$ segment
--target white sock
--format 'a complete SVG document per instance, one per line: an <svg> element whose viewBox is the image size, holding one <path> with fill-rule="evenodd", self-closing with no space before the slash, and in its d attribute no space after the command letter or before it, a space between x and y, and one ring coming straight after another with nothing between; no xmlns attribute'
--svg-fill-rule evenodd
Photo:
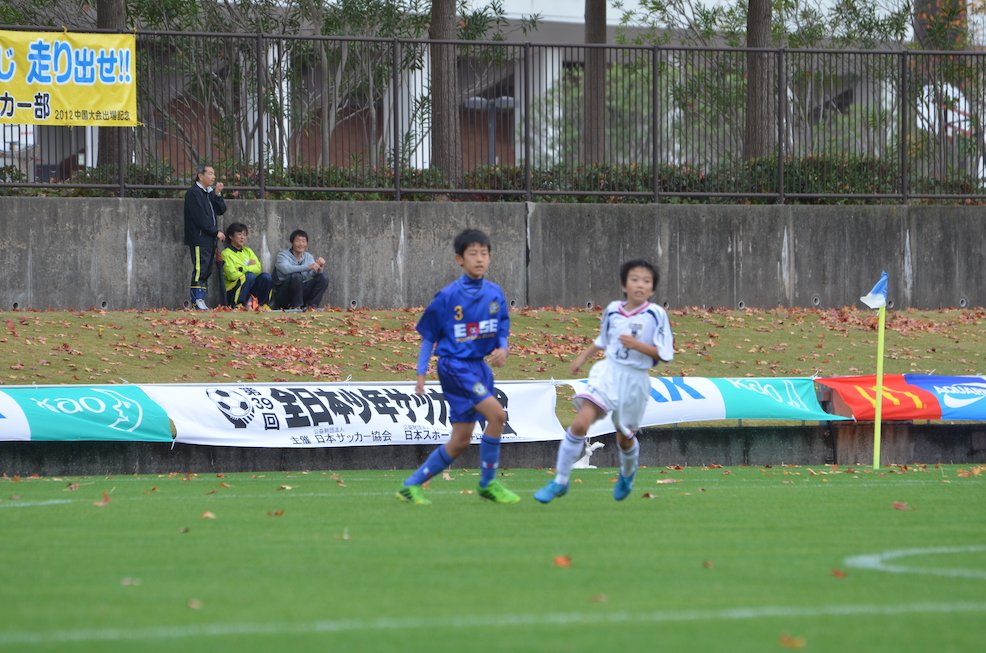
<svg viewBox="0 0 986 653"><path fill-rule="evenodd" d="M637 469L639 465L639 441L634 437L632 446L629 450L625 450L618 446L620 466L620 474L626 478L630 477Z"/></svg>
<svg viewBox="0 0 986 653"><path fill-rule="evenodd" d="M570 431L567 430L559 446L558 454L556 464L556 473L555 482L564 485L568 484L571 471L574 464L582 455L584 443L584 438L572 435Z"/></svg>

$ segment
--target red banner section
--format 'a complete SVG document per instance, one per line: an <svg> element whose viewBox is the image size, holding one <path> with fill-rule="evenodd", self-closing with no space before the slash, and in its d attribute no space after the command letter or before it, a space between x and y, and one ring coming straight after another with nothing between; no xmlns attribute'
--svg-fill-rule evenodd
<svg viewBox="0 0 986 653"><path fill-rule="evenodd" d="M942 411L937 397L923 388L908 383L904 375L894 374L883 376L882 397L882 420L942 419ZM875 419L876 394L877 388L875 375L864 376L823 378L816 379L816 382L832 389L838 395L833 398L833 412L840 415L851 416L858 420L866 421Z"/></svg>

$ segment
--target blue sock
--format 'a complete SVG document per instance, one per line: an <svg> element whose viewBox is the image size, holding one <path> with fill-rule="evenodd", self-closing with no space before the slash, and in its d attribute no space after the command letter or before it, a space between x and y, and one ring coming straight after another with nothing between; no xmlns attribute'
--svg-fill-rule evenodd
<svg viewBox="0 0 986 653"><path fill-rule="evenodd" d="M439 445L429 456L426 460L404 483L405 486L416 485L421 485L446 468L451 464L452 460L446 452L444 445Z"/></svg>
<svg viewBox="0 0 986 653"><path fill-rule="evenodd" d="M480 487L486 487L496 476L499 461L500 445L500 438L492 438L483 433L480 444L480 456L481 470Z"/></svg>

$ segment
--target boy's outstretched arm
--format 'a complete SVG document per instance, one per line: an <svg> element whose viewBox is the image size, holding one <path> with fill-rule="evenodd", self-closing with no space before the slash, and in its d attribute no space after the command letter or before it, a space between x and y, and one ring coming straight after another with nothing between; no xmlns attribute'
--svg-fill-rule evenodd
<svg viewBox="0 0 986 653"><path fill-rule="evenodd" d="M420 395L424 393L424 387L429 363L434 349L435 343L423 337L416 367L417 377L415 389L415 393Z"/></svg>
<svg viewBox="0 0 986 653"><path fill-rule="evenodd" d="M499 367L504 365L508 354L508 349L505 347L498 347L491 352L489 356L489 364L493 367Z"/></svg>
<svg viewBox="0 0 986 653"><path fill-rule="evenodd" d="M580 369L591 356L595 356L599 352L604 350L593 343L579 354L570 366L570 371L573 375L578 373Z"/></svg>

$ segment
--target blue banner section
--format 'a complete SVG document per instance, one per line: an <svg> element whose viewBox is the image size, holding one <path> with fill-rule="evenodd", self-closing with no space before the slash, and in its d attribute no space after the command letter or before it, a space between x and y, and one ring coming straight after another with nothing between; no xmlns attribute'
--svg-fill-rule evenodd
<svg viewBox="0 0 986 653"><path fill-rule="evenodd" d="M918 387L935 396L941 408L941 418L947 420L986 420L986 377L972 377L917 375L904 374L904 378L907 384Z"/></svg>

